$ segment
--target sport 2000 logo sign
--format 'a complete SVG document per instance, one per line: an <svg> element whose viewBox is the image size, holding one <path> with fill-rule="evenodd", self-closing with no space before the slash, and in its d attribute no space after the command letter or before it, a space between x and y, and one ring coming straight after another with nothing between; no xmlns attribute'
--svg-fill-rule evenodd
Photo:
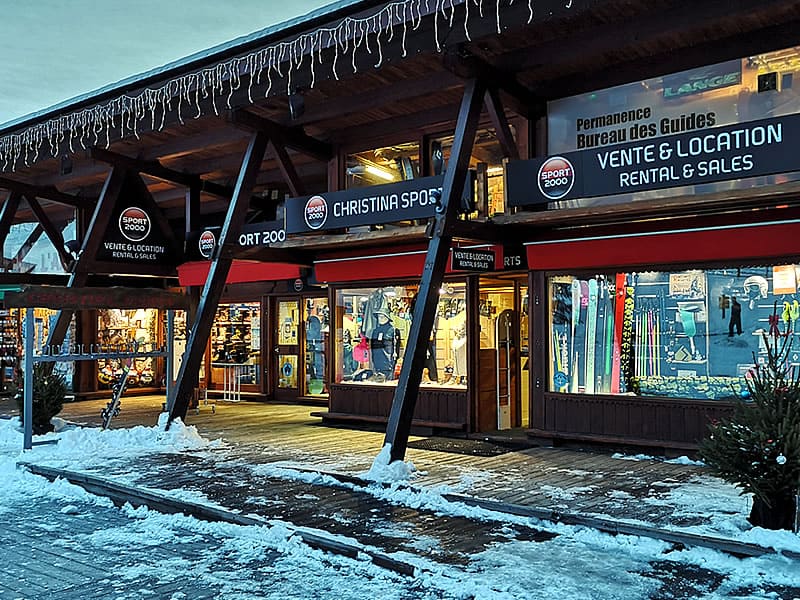
<svg viewBox="0 0 800 600"><path fill-rule="evenodd" d="M118 224L121 234L128 240L132 242L139 242L145 239L149 235L151 227L150 219L145 211L137 207L129 207L122 211L120 215Z"/></svg>
<svg viewBox="0 0 800 600"><path fill-rule="evenodd" d="M205 231L201 233L198 242L198 248L201 255L207 259L211 257L216 246L216 238L213 232L209 231Z"/></svg>
<svg viewBox="0 0 800 600"><path fill-rule="evenodd" d="M569 160L560 156L556 156L548 159L542 164L539 170L537 179L540 192L546 197L551 200L558 200L566 196L571 190L575 181L575 174L573 166Z"/></svg>
<svg viewBox="0 0 800 600"><path fill-rule="evenodd" d="M306 203L304 210L304 219L306 224L310 229L315 230L319 229L324 226L328 216L328 208L327 203L323 197L316 195L310 198Z"/></svg>

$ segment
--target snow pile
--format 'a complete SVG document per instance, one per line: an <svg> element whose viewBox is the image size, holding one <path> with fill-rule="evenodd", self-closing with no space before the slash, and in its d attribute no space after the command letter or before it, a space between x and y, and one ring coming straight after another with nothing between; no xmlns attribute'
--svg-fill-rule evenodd
<svg viewBox="0 0 800 600"><path fill-rule="evenodd" d="M209 441L202 437L194 426L187 426L179 419L174 420L169 430L165 430L168 413L162 413L158 425L150 427L138 426L126 429L102 429L66 426L59 422L60 431L34 437L34 441L50 441L58 443L36 446L23 457L27 460L34 460L54 458L80 457L82 465L104 462L109 457L128 456L156 452L176 452L220 447L221 441ZM0 420L0 451L21 451L23 444L23 431L18 418L7 420Z"/></svg>
<svg viewBox="0 0 800 600"><path fill-rule="evenodd" d="M370 469L366 472L360 475L364 479L377 482L386 483L395 483L408 481L414 477L417 470L411 462L395 461L391 462L391 444L386 444L374 460Z"/></svg>

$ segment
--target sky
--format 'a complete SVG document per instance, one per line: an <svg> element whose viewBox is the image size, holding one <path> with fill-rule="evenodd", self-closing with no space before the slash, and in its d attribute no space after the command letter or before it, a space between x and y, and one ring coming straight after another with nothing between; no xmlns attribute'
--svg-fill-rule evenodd
<svg viewBox="0 0 800 600"><path fill-rule="evenodd" d="M22 435L17 419L0 419L0 518L34 536L46 536L53 551L93 553L112 577L98 583L113 590L114 599L153 597L155 588L174 581L179 590L169 600L180 600L214 589L216 598L234 600L256 598L317 598L327 600L382 598L389 600L433 599L528 600L562 598L574 600L646 600L658 593L658 579L647 576L655 563L668 570L670 564L719 572L723 583L702 598L779 598L773 592L759 593L766 584L797 585L798 565L778 555L743 560L705 549L681 548L656 539L606 535L590 528L554 524L446 501L438 490L407 487L422 475L409 463L386 465L388 453L385 447L365 476L391 483L390 487L341 484L373 495L392 505L428 509L440 514L532 527L558 534L549 541L502 540L469 557L466 564L440 564L423 554L398 553L397 558L416 565L414 577L401 577L363 560L330 555L300 543L291 524L271 519L261 527L202 522L182 515L165 515L144 508L116 507L108 500L61 480L50 482L15 465L20 460L103 474L103 465L113 460L129 460L131 464L150 453L207 453L216 460L224 457L225 441L204 439L195 428L178 422L165 432L163 416L159 425L105 430L78 427L57 418L57 431L46 436L60 441L21 453ZM697 511L715 510L709 499L718 494L731 499L725 507L737 506L714 522L715 534L724 529L731 538L754 541L766 546L800 549L800 535L749 528L741 512L745 503L731 486L702 483L674 489L683 503ZM261 465L253 472L317 483L332 478L308 470L308 460L292 464ZM194 502L203 502L197 491L178 492ZM15 580L0 580L0 589L14 589ZM621 460L653 460L649 457L614 455ZM0 553L26 552L3 543ZM754 590L743 596L738 589ZM28 568L37 569L34 558ZM357 545L355 540L336 538Z"/></svg>
<svg viewBox="0 0 800 600"><path fill-rule="evenodd" d="M230 3L213 0L0 0L0 124L7 122L213 46L305 14L331 3L332 0L236 0Z"/></svg>

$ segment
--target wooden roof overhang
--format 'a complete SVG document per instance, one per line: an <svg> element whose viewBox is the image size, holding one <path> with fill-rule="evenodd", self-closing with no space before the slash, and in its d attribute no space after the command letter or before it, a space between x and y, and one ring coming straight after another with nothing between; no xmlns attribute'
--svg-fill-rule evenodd
<svg viewBox="0 0 800 600"><path fill-rule="evenodd" d="M78 212L89 214L103 187L112 164L125 165L141 173L148 190L176 231L184 230L188 190L193 189L199 198L200 225L220 223L254 126L268 128L287 155L305 192L323 191L337 184L328 163L343 148L366 148L383 140L417 139L424 134L453 128L466 78L483 77L499 90L507 113L532 118L543 115L547 100L783 47L800 44L800 13L795 2L787 0L712 1L660 0L481 1L482 18L475 3L423 0L390 3L369 1L342 2L307 19L144 76L123 85L0 128L1 165L0 188L16 209L4 218L14 222L39 220L43 212L56 228ZM571 225L604 226L614 221L702 214L711 199L684 199L622 209L615 207L511 215L496 220L499 225L531 232ZM277 68L252 79L246 75L248 57L260 49L286 47L303 35L340 26L348 20L364 24L340 30L348 48L328 42L314 51L314 70L310 69L310 49L278 55ZM274 190L280 195L292 190L278 152L268 149L260 168L250 207L270 212ZM314 250L344 243L366 247L402 237L404 241L425 239L422 227L398 232L309 237L283 245ZM71 115L90 114L98 107L106 107L107 123L72 138L56 127ZM191 76L240 57L241 62L207 92L196 93ZM37 152L30 148L10 150L12 144L36 137L49 124L58 134L42 139ZM289 91L302 94L306 112L293 119L286 103ZM143 98L147 90L167 89L157 102L142 101L131 109L120 98ZM410 4L418 7L404 33L400 8ZM390 40L387 23L368 19L389 9L394 33ZM793 192L781 202L794 204ZM377 32L386 28L377 46Z"/></svg>

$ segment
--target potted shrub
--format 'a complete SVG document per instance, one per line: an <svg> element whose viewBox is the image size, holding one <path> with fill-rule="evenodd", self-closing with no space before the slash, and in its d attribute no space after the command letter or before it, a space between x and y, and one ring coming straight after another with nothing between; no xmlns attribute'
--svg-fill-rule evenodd
<svg viewBox="0 0 800 600"><path fill-rule="evenodd" d="M42 363L36 363L33 368L33 395L32 430L34 435L40 435L54 430L50 420L62 410L64 401L68 390L65 376ZM19 386L16 396L17 403L19 410L20 421L24 423L24 394L21 386Z"/></svg>
<svg viewBox="0 0 800 600"><path fill-rule="evenodd" d="M700 456L716 474L753 496L753 505L748 519L752 525L772 529L787 529L796 531L798 526L797 499L800 488L800 368L791 366L789 358L792 354L792 336L765 336L767 353L765 362L754 367L747 378L745 398L739 400L732 417L711 424L709 436L700 444Z"/></svg>

